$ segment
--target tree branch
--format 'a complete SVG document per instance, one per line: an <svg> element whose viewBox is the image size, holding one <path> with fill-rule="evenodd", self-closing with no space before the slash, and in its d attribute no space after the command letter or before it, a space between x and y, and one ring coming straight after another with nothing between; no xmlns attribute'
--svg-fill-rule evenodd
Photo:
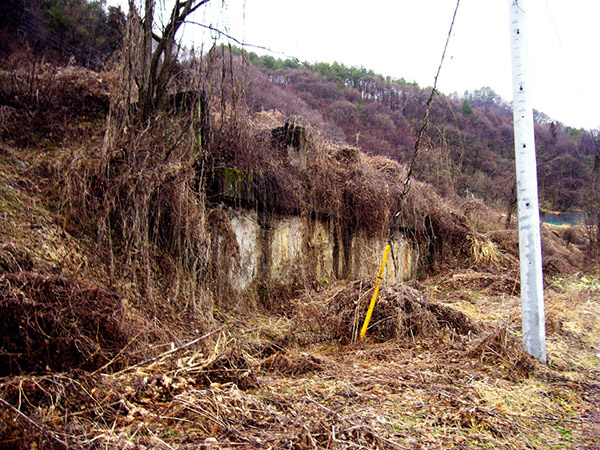
<svg viewBox="0 0 600 450"><path fill-rule="evenodd" d="M39 430L43 433L46 434L62 445L66 448L70 448L69 444L62 440L54 433L36 422L11 404L0 397L0 403L4 405L10 409L14 412L21 418L25 421Z"/></svg>
<svg viewBox="0 0 600 450"><path fill-rule="evenodd" d="M215 27L197 22L193 21L187 21L188 24L196 25L209 30L214 31L222 35L231 40L237 44L244 47L249 47L268 51L268 52L277 54L284 55L284 53L275 51L267 47L262 46L253 44L250 44L239 40L233 36Z"/></svg>

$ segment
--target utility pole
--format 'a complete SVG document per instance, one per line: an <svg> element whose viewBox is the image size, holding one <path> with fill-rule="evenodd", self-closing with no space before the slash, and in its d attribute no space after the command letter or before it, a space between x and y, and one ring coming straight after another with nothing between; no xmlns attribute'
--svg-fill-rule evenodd
<svg viewBox="0 0 600 450"><path fill-rule="evenodd" d="M538 195L533 112L529 99L530 87L528 76L528 56L526 19L527 11L527 0L509 0L513 83L513 110L518 209L521 286L522 323L523 344L528 353L545 364L547 357L546 352L542 262Z"/></svg>

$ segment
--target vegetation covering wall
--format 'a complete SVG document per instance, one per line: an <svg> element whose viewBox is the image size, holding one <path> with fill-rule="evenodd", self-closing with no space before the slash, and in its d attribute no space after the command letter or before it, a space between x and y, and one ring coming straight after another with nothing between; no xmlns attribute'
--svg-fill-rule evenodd
<svg viewBox="0 0 600 450"><path fill-rule="evenodd" d="M255 110L275 108L290 114L301 115L344 142L358 146L368 153L386 156L405 163L411 156L415 133L424 112L429 90L404 80L384 77L366 69L326 63L307 64L292 60L279 60L250 53L247 59L252 63L251 76L250 104ZM432 184L442 193L450 195L456 192L462 196L473 194L487 202L500 205L511 204L515 197L510 180L514 180L514 149L511 105L487 86L464 94L447 96L439 94L432 108L427 142L416 169L417 177ZM586 189L591 183L595 155L599 154L597 132L570 128L536 111L535 126L541 205L548 209L561 211L584 208Z"/></svg>
<svg viewBox="0 0 600 450"><path fill-rule="evenodd" d="M505 448L596 447L596 362L598 281L595 276L551 277L582 270L589 244L599 240L592 214L585 236L580 228L542 227L551 365L539 365L524 352L518 338L520 308L516 229L479 199L451 196L460 172L453 172L452 155L465 134L446 133L448 146L429 146L424 155L439 191L419 180L406 180L406 169L398 161L360 151L361 142L377 134L374 127L346 136L342 124L329 121L328 102L318 114L284 83L268 86L266 77L249 65L247 57L218 46L203 54L177 54L173 32L165 33L156 47L149 10L129 15L121 62L108 71L96 72L71 64L44 63L34 48L0 61L0 338L0 446L22 449L71 448L319 448L478 447ZM338 65L315 65L322 75L343 74L330 94L356 95L349 108L343 101L337 106L362 128L368 119L394 128L377 106L384 100L364 97L362 83L371 76L376 97L379 82L402 87L389 98L403 102L395 117L411 130L419 118L403 114L418 105L418 87ZM374 288L373 271L390 234L394 248L366 342L354 346ZM279 111L257 111L260 94L267 100L274 85L285 102ZM457 104L466 119L478 117L477 100L470 97ZM271 71L301 68L299 63L264 58ZM175 3L175 11L205 2L187 0ZM420 279L391 286L408 275L407 267ZM599 199L597 188L586 196L590 206ZM314 71L302 70L300 75L315 82ZM441 121L429 131L443 135Z"/></svg>

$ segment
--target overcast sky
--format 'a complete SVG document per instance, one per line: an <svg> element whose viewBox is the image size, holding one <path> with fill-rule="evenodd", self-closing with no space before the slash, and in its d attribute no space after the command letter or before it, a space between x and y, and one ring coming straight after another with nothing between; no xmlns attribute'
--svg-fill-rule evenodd
<svg viewBox="0 0 600 450"><path fill-rule="evenodd" d="M194 20L220 28L240 41L273 49L275 57L295 57L302 61L340 62L350 66L363 66L381 74L416 82L423 87L432 85L456 4L455 0L230 0L214 0L203 10L198 12ZM533 107L570 126L598 129L600 125L600 90L596 82L600 77L600 0L527 0L529 26L530 74ZM488 86L507 100L512 100L512 89L508 0L461 0L445 63L438 82L438 89L447 94L455 92L459 94ZM199 26L187 25L184 40L209 45L216 36L202 31ZM263 50L248 47L249 51L264 54Z"/></svg>

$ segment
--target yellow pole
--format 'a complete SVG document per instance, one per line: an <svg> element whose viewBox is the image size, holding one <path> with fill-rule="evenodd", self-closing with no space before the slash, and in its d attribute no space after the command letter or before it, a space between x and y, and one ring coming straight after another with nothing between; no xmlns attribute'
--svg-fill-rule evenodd
<svg viewBox="0 0 600 450"><path fill-rule="evenodd" d="M369 323L375 306L382 281L385 268L389 252L391 247L389 243L388 243L385 248L383 256L382 261L377 277L375 289L361 330L360 335L360 339L364 340Z"/></svg>

